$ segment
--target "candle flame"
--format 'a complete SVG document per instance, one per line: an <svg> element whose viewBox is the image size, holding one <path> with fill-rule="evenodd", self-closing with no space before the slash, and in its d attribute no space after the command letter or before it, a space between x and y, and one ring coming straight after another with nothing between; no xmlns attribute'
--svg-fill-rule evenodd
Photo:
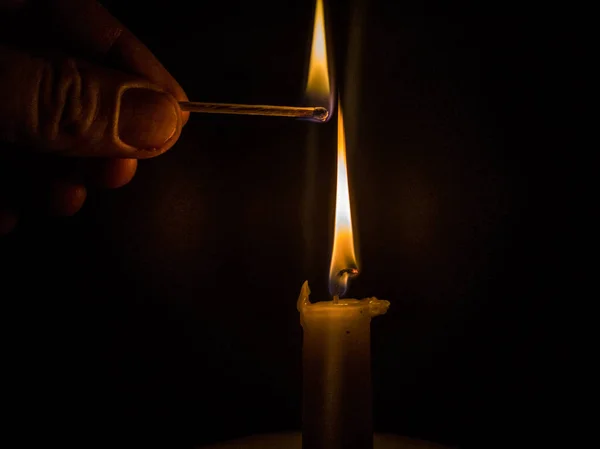
<svg viewBox="0 0 600 449"><path fill-rule="evenodd" d="M325 27L323 0L317 0L316 4L313 34L306 90L307 96L313 105L322 106L330 106L331 98L331 92L329 75Z"/></svg>
<svg viewBox="0 0 600 449"><path fill-rule="evenodd" d="M335 299L343 295L346 291L349 279L358 274L358 269L354 246L348 177L346 155L346 146L343 116L340 104L338 102L338 142L335 220L333 248L330 269L330 292Z"/></svg>

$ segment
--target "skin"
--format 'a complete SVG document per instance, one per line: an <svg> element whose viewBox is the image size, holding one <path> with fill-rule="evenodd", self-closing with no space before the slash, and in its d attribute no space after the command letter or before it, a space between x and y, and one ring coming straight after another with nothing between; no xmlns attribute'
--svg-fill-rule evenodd
<svg viewBox="0 0 600 449"><path fill-rule="evenodd" d="M16 227L21 213L38 210L57 215L73 215L84 205L88 187L117 188L130 182L137 169L137 160L157 156L170 149L177 140L190 114L179 110L177 101L188 101L182 88L145 46L109 13L94 0L0 0L0 235L8 233Z"/></svg>

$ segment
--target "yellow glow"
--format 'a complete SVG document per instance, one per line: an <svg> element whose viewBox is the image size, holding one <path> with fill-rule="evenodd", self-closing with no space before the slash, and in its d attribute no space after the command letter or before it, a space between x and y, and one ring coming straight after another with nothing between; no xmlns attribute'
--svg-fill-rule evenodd
<svg viewBox="0 0 600 449"><path fill-rule="evenodd" d="M326 101L330 96L330 83L329 78L324 16L323 0L317 0L315 14L313 35L306 92L311 97Z"/></svg>
<svg viewBox="0 0 600 449"><path fill-rule="evenodd" d="M353 233L346 156L346 142L341 104L338 103L338 144L335 219L334 239L330 271L330 288L332 295L342 295L346 289L348 278L357 273L357 263L355 253Z"/></svg>

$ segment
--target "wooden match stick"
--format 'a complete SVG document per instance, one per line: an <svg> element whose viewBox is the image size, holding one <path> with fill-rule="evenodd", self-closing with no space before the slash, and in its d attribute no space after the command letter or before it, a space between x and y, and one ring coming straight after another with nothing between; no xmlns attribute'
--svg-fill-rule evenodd
<svg viewBox="0 0 600 449"><path fill-rule="evenodd" d="M187 102L180 102L179 105L182 111L221 114L252 115L303 118L310 119L321 122L325 122L329 116L329 112L326 108L320 107L299 107L283 106L231 104L219 103Z"/></svg>

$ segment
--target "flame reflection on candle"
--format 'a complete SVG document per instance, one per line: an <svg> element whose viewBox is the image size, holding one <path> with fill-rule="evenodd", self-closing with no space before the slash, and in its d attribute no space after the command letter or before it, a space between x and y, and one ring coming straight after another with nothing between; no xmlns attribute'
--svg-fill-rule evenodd
<svg viewBox="0 0 600 449"><path fill-rule="evenodd" d="M346 156L346 146L343 116L340 103L338 106L338 142L335 220L333 248L330 269L330 293L335 299L345 294L349 279L358 274L358 266L355 253L349 190Z"/></svg>

